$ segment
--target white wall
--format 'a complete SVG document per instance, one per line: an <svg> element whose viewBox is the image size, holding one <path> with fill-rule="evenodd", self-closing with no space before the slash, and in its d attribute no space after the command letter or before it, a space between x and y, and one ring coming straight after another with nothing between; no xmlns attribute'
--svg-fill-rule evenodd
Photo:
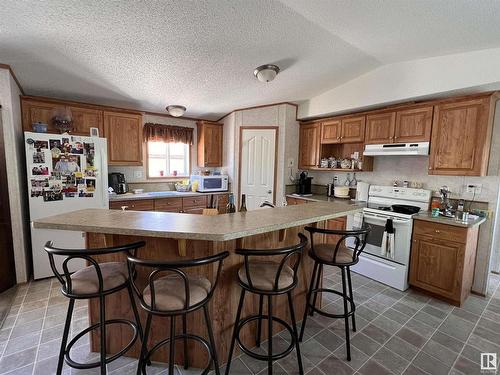
<svg viewBox="0 0 500 375"><path fill-rule="evenodd" d="M394 103L418 98L433 97L459 92L473 92L500 89L500 48L491 49L436 57L389 64L377 68L350 81L303 102L299 105L298 118L305 118L340 113Z"/></svg>
<svg viewBox="0 0 500 375"><path fill-rule="evenodd" d="M285 202L285 189L290 171L286 166L286 161L291 158L295 161L292 170L294 176L297 167L298 149L298 138L299 126L296 120L296 107L289 104L280 104L272 106L237 111L228 116L224 120L224 145L225 161L224 166L227 170L231 180L232 186L232 191L237 195L238 189L240 128L246 126L278 126L278 133L277 184L275 188L276 192L276 204L281 205Z"/></svg>
<svg viewBox="0 0 500 375"><path fill-rule="evenodd" d="M15 264L17 283L26 282L30 273L31 265L31 252L29 248L29 217L27 205L27 191L25 179L25 171L24 148L23 133L21 120L20 97L21 93L9 70L0 68L0 103L2 106L2 114L3 132L5 147L8 185L12 227Z"/></svg>

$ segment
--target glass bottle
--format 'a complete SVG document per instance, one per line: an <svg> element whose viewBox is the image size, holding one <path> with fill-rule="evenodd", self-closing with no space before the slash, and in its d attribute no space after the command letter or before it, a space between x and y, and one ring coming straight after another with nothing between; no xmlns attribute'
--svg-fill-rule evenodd
<svg viewBox="0 0 500 375"><path fill-rule="evenodd" d="M226 212L229 213L234 213L236 212L236 208L234 202L234 196L231 192L231 194L229 194L228 203L226 206Z"/></svg>
<svg viewBox="0 0 500 375"><path fill-rule="evenodd" d="M241 199L241 206L239 211L242 212L247 212L246 203L246 195L244 194L242 194Z"/></svg>

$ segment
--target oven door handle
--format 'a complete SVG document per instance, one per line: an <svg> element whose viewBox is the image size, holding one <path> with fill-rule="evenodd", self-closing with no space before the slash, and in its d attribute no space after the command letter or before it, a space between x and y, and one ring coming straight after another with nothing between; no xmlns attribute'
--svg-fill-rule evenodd
<svg viewBox="0 0 500 375"><path fill-rule="evenodd" d="M391 217L378 216L370 215L365 213L363 216L365 218L377 220L385 222L387 219L391 219L394 221L392 222L404 223L408 223L412 220L408 219L404 219Z"/></svg>

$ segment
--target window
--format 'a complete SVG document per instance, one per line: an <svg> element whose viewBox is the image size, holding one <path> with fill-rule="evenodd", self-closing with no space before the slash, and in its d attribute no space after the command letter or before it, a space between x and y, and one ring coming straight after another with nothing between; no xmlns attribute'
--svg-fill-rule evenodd
<svg viewBox="0 0 500 375"><path fill-rule="evenodd" d="M148 177L153 178L180 176L184 177L189 176L190 171L189 166L190 160L190 147L188 144L178 143L152 142L148 142Z"/></svg>

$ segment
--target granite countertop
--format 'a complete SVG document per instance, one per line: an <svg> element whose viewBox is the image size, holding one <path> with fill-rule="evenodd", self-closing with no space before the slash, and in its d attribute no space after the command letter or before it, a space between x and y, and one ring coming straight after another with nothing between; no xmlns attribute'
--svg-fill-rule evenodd
<svg viewBox="0 0 500 375"><path fill-rule="evenodd" d="M225 241L317 222L344 216L350 213L359 211L363 208L339 202L315 202L310 204L272 208L267 208L240 213L209 216L162 212L109 210L105 209L87 209L40 219L34 221L34 228L65 230L112 234L116 234L185 239L217 241Z"/></svg>
<svg viewBox="0 0 500 375"><path fill-rule="evenodd" d="M437 217L433 217L429 211L424 212L420 212L412 217L416 220L428 221L443 224L461 227L473 227L477 225L480 225L486 221L487 218L474 215L470 215L471 218L466 222L455 221L455 218L450 218L442 216Z"/></svg>
<svg viewBox="0 0 500 375"><path fill-rule="evenodd" d="M130 193L122 194L113 194L109 195L109 201L126 201L135 200L158 199L163 198L186 197L197 196L223 194L229 194L229 191L223 192L212 192L208 193L192 192L162 191L157 192L147 192L139 194Z"/></svg>
<svg viewBox="0 0 500 375"><path fill-rule="evenodd" d="M349 205L355 205L363 207L366 207L366 202L364 201L357 201L350 199L345 199L332 197L328 197L325 193L325 195L321 194L315 194L304 196L299 195L295 194L287 194L286 197L301 199L314 202L337 202L341 203L341 202L345 203Z"/></svg>

